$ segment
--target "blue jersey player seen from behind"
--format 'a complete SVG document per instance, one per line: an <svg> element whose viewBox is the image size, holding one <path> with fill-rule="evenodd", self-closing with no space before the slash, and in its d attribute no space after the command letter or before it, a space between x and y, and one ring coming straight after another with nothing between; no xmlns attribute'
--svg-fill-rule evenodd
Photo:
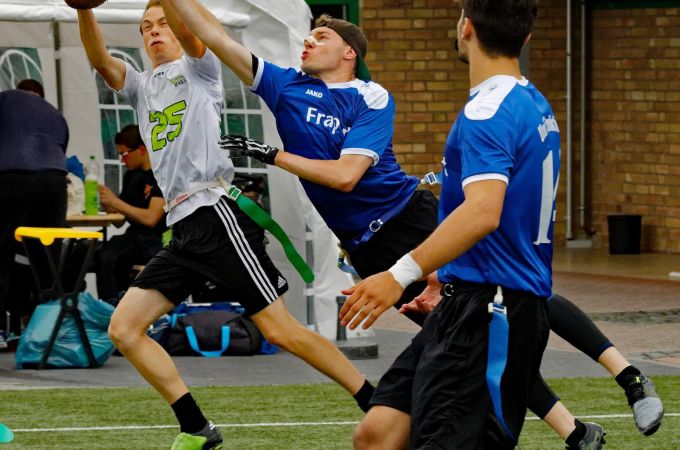
<svg viewBox="0 0 680 450"><path fill-rule="evenodd" d="M351 23L324 15L317 19L315 27L304 43L300 70L279 67L254 56L245 48L231 39L211 14L195 0L184 1L170 0L196 35L248 86L263 99L275 116L278 131L284 145L283 151L240 136L227 136L221 145L233 156L249 156L269 164L274 164L298 176L308 196L324 220L341 242L358 274L363 277L388 269L399 257L425 239L436 225L437 200L431 192L417 189L418 180L405 174L397 163L392 150L392 139L395 108L391 95L379 85L370 81L363 59L367 50L367 41L362 31ZM421 282L413 285L404 295L401 304L411 300L423 290L425 283ZM424 314L408 313L412 320L422 324Z"/></svg>
<svg viewBox="0 0 680 450"><path fill-rule="evenodd" d="M443 299L425 321L422 329L382 378L371 401L372 407L353 435L355 448L387 448L514 449L524 421L529 393L535 382L549 331L546 300L551 294L552 227L555 191L559 169L559 134L551 108L543 96L521 76L518 57L525 42L529 39L537 8L535 0L504 0L493 3L470 0L464 2L457 30L461 58L469 62L471 97L456 121L446 144L439 227L420 245L402 258L387 271L370 277L347 291L351 295L341 311L342 323L354 328L364 320L366 329L401 296L406 285L439 268ZM508 341L497 350L491 343ZM490 318L499 329L490 331Z"/></svg>
<svg viewBox="0 0 680 450"><path fill-rule="evenodd" d="M483 180L497 180L507 184L503 211L498 229L480 241L472 248L438 270L438 277L442 284L462 280L477 283L491 283L549 298L552 290L551 262L553 249L552 234L555 188L559 177L560 145L559 129L550 106L544 96L526 79L517 80L511 76L499 75L487 80L471 90L471 97L454 124L446 142L439 216L440 222L465 201L464 187L472 183Z"/></svg>

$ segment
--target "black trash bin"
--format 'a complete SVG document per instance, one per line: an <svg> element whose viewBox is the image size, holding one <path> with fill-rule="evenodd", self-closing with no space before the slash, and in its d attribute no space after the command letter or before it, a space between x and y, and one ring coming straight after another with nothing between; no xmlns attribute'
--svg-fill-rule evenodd
<svg viewBox="0 0 680 450"><path fill-rule="evenodd" d="M609 247L610 254L639 254L641 250L641 225L642 215L630 215L608 215Z"/></svg>

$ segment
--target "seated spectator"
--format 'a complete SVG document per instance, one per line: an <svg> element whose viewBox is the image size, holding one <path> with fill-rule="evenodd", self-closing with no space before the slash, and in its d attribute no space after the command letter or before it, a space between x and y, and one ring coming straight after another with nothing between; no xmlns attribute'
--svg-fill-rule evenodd
<svg viewBox="0 0 680 450"><path fill-rule="evenodd" d="M107 187L101 184L99 188L101 205L109 212L118 212L124 215L130 224L124 234L113 237L103 244L95 255L95 266L98 296L105 300L119 297L120 292L126 290L130 283L130 272L133 265L144 264L162 248L162 235L166 228L164 217L164 199L152 172L148 152L143 142L137 125L128 125L116 135L115 142L122 161L128 169L124 176L122 190L118 197Z"/></svg>

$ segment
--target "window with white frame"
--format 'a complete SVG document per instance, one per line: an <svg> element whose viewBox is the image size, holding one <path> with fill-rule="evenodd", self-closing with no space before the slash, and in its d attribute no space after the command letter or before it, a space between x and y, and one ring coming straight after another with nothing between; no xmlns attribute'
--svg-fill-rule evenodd
<svg viewBox="0 0 680 450"><path fill-rule="evenodd" d="M134 109L117 94L111 90L94 70L98 92L102 141L104 153L104 162L100 165L103 169L104 178L103 182L116 193L121 191L123 176L125 172L125 166L120 160L115 143L115 135L128 124L138 123ZM109 52L115 57L119 58L128 63L139 72L145 71L139 48L109 48Z"/></svg>
<svg viewBox="0 0 680 450"><path fill-rule="evenodd" d="M222 113L221 130L223 134L242 135L260 141L264 141L264 134L261 104L258 96L253 93L226 67L222 65L222 72L224 91L224 99ZM261 176L264 181L264 190L261 201L266 210L270 210L267 172L265 164L251 158L240 158L233 161L237 173L243 173Z"/></svg>
<svg viewBox="0 0 680 450"><path fill-rule="evenodd" d="M37 49L33 48L14 48L0 47L0 91L15 89L18 83L25 79L33 79L43 84L43 78L39 55Z"/></svg>

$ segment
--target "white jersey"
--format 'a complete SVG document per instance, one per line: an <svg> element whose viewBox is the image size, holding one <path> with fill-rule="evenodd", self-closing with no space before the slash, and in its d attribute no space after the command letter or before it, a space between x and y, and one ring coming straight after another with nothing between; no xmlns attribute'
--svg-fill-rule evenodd
<svg viewBox="0 0 680 450"><path fill-rule="evenodd" d="M234 173L234 167L226 152L218 148L223 92L220 61L211 51L207 50L203 58L199 59L185 55L179 59L159 66L150 72L139 73L127 62L124 88L119 92L131 105L137 113L141 135L149 151L154 175L168 203L200 183L214 181L218 176L231 183ZM225 192L220 186L195 193L172 209L168 215L167 222L169 226L188 216L199 207L214 205Z"/></svg>

